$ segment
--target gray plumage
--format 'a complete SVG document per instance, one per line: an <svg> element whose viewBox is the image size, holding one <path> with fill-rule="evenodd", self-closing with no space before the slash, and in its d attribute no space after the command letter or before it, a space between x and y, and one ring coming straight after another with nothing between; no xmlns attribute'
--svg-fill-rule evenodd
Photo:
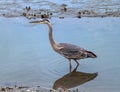
<svg viewBox="0 0 120 92"><path fill-rule="evenodd" d="M69 59L80 60L78 59L91 58L89 57L94 58L97 56L95 54L80 47L72 44L64 43L59 43L58 46L62 47L64 47L60 49L60 54Z"/></svg>

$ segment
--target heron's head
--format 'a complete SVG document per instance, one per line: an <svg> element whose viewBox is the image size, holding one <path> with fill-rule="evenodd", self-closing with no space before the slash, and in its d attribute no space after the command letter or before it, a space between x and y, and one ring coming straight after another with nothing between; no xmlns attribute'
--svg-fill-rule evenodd
<svg viewBox="0 0 120 92"><path fill-rule="evenodd" d="M50 23L49 20L45 19L40 19L42 20L34 21L29 22L31 23L35 23L38 24L36 23L45 24Z"/></svg>

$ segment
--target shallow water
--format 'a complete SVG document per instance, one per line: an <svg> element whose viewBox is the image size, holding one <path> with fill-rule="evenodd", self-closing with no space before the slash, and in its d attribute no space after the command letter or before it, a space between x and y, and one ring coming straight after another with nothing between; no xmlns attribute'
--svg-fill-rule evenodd
<svg viewBox="0 0 120 92"><path fill-rule="evenodd" d="M40 24L42 25L36 24L30 24L29 21L23 18L0 18L0 74L0 85L10 86L11 85L19 84L33 86L37 85L48 88L52 88L54 84L54 82L63 76L69 73L69 65L68 60L54 52L51 47L48 37L48 28L46 25ZM120 82L120 64L119 60L120 60L119 54L120 48L120 25L119 27L120 22L119 18L111 18L107 17L109 18L84 18L80 19L72 18L60 19L54 18L50 19L51 22L53 26L53 34L54 38L57 43L61 42L65 42L75 44L84 48L85 49L92 51L97 54L98 58L94 59L87 59L81 60L79 61L80 65L77 69L78 72L82 72L93 73L98 72L98 76L93 80L82 85L78 85L74 88L78 88L80 91L91 92L119 92ZM77 63L73 62L72 63L72 69L74 69Z"/></svg>

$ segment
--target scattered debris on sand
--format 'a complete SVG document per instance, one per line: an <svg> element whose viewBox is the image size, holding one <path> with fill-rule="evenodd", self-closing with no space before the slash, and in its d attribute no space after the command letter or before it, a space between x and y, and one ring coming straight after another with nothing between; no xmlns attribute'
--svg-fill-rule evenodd
<svg viewBox="0 0 120 92"><path fill-rule="evenodd" d="M58 4L53 2L47 1L43 1L35 2L31 1L27 0L29 1L24 1L20 2L14 1L3 3L0 4L0 16L9 17L18 17L22 16L28 18L28 19L43 18L48 18L57 17L61 19L69 17L74 18L91 17L120 17L120 2L112 2L111 0L111 3L103 2L98 1L97 3L89 3L82 5L83 2L77 1L71 2L71 4L75 5L75 3L77 7L72 7L68 5L63 3L64 4Z"/></svg>
<svg viewBox="0 0 120 92"><path fill-rule="evenodd" d="M77 89L70 89L72 90L68 89L69 90L65 89L67 90L60 89L56 90L48 88L43 88L39 86L34 87L22 86L16 86L16 85L13 87L0 87L0 92L81 92Z"/></svg>

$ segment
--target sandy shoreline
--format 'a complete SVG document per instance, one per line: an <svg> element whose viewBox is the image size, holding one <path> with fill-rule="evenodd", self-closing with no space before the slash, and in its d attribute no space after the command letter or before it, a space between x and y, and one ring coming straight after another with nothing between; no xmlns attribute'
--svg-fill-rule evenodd
<svg viewBox="0 0 120 92"><path fill-rule="evenodd" d="M60 18L73 18L90 17L120 17L120 11L119 6L120 8L120 3L114 2L108 3L107 5L107 2L99 2L95 3L81 4L84 2L71 2L71 5L75 5L75 3L77 7L73 6L74 7L70 7L69 4L58 4L53 2L47 1L41 1L37 2L29 1L24 1L24 0L21 2L12 1L10 2L2 2L0 5L0 16L9 17L18 17L22 16L25 17L29 19L44 18L53 18L51 17Z"/></svg>
<svg viewBox="0 0 120 92"><path fill-rule="evenodd" d="M76 88L77 89L67 89L65 90L61 89L55 90L51 88L46 88L38 86L34 87L24 86L16 86L16 85L13 87L0 87L0 92L86 92L84 91L80 91Z"/></svg>

